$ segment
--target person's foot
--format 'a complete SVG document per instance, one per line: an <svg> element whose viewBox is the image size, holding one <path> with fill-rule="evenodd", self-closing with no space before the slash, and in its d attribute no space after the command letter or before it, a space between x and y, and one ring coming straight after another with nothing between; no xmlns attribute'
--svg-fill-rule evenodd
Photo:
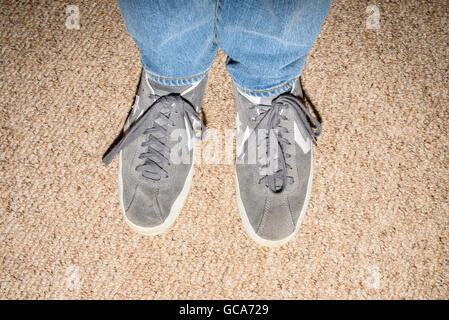
<svg viewBox="0 0 449 320"><path fill-rule="evenodd" d="M109 164L119 151L119 186L121 206L127 223L137 232L149 235L154 235L162 233L170 228L181 210L189 192L193 175L194 149L193 139L199 123L204 131L199 115L207 78L193 84L181 86L168 86L157 83L147 77L143 70L139 87L132 110L125 124L123 138L107 152L103 159L104 164Z"/></svg>
<svg viewBox="0 0 449 320"><path fill-rule="evenodd" d="M311 189L313 170L312 145L321 131L320 123L313 118L302 102L303 96L299 78L290 92L282 94L276 97L262 98L253 97L243 93L234 84L234 91L236 114L237 140L236 183L238 206L243 224L251 237L259 244L267 246L279 246L291 239L299 228L307 206ZM316 129L312 130L308 120L311 120Z"/></svg>

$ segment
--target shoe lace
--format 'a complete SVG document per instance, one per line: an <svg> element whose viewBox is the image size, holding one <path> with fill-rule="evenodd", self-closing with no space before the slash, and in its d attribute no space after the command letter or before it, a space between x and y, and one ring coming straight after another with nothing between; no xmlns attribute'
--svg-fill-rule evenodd
<svg viewBox="0 0 449 320"><path fill-rule="evenodd" d="M260 167L266 169L273 164L269 162L277 159L279 169L271 173L264 172L259 180L259 184L264 183L274 194L283 191L287 184L292 184L294 181L293 177L287 175L287 170L292 168L286 161L292 156L284 150L285 146L292 143L282 135L288 133L288 129L281 125L281 120L289 120L283 113L283 109L291 108L299 118L300 123L303 127L313 143L316 145L316 139L321 133L321 125L309 112L300 99L289 93L290 94L283 94L274 99L270 105L264 104L255 104L248 108L257 110L259 114L251 119L255 122L254 133L259 129L265 129L267 133L262 141L266 143L265 153L267 162ZM277 151L276 158L271 153L270 145L273 141L270 137L274 131L274 141L278 146ZM316 130L314 132L307 118L311 121ZM245 148L247 148L248 139L245 143Z"/></svg>
<svg viewBox="0 0 449 320"><path fill-rule="evenodd" d="M183 122L186 130L190 130L193 136L194 130L193 121L198 121L201 126L201 138L203 138L205 133L205 127L191 103L186 100L179 94L170 94L165 96L153 95L148 96L156 100L128 129L117 143L107 152L103 158L103 162L107 165L111 162L115 155L131 143L141 135L146 135L147 139L140 146L145 147L148 149L139 155L139 159L144 160L144 163L137 166L136 171L141 172L143 177L156 181L158 181L162 178L168 178L168 171L163 167L172 165L168 157L172 149L166 144L169 134L168 125L173 126L176 124L170 118L171 111L188 120Z"/></svg>

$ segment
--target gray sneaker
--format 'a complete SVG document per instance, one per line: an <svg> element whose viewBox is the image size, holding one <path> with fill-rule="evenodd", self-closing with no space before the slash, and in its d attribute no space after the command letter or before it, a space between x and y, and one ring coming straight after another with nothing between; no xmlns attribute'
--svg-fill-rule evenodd
<svg viewBox="0 0 449 320"><path fill-rule="evenodd" d="M309 112L303 104L303 94L299 78L290 92L275 97L263 98L252 97L242 92L234 85L234 92L236 113L237 141L236 182L238 205L242 221L248 233L257 243L267 246L279 246L291 239L299 228L307 206L311 189L313 170L312 143L316 144L315 139L321 132L320 124ZM316 131L312 130L309 120L314 124Z"/></svg>
<svg viewBox="0 0 449 320"><path fill-rule="evenodd" d="M119 172L118 176L121 206L127 223L137 232L148 235L156 235L168 230L175 220L182 208L190 189L194 166L194 138L199 129L204 133L204 126L199 117L202 100L207 80L206 78L196 83L182 86L168 86L157 83L148 78L145 72L142 72L141 80L132 110L125 124L123 137L104 155L103 162L108 165L119 152Z"/></svg>

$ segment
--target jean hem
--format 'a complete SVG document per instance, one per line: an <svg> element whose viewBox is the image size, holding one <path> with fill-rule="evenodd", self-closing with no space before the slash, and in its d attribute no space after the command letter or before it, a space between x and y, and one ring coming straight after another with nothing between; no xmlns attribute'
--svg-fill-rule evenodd
<svg viewBox="0 0 449 320"><path fill-rule="evenodd" d="M209 68L205 71L196 75L180 78L172 78L164 77L157 75L146 68L144 66L144 69L148 77L152 79L154 81L161 84L171 86L180 86L194 83L199 81L205 78L210 70L210 68Z"/></svg>
<svg viewBox="0 0 449 320"><path fill-rule="evenodd" d="M239 89L240 90L246 94L256 97L267 97L279 95L287 91L292 88L292 87L299 77L299 75L295 77L288 80L283 84L280 86L275 87L277 88L271 88L264 90L252 90L245 88L240 85L236 83Z"/></svg>

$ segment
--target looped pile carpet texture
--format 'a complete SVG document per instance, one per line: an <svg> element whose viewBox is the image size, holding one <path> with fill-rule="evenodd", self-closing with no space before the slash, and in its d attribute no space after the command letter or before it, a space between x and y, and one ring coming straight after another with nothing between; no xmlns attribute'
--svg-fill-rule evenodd
<svg viewBox="0 0 449 320"><path fill-rule="evenodd" d="M247 237L238 215L235 194L233 165L197 165L191 192L177 222L169 233L155 237L145 237L132 232L125 224L119 206L116 159L108 168L101 163L101 157L121 129L132 104L140 73L139 52L126 32L115 1L76 1L80 14L80 29L66 29L67 3L52 1L1 1L0 124L0 298L54 299L133 298L161 299L240 298L292 299L297 298L445 298L449 297L448 138L448 7L446 1L372 1L380 10L379 30L367 28L367 3L354 0L336 0L309 57L303 76L304 87L323 119L323 133L315 150L315 176L310 204L300 232L289 244L279 249L260 248ZM211 71L203 108L208 127L223 131L234 128L232 86L224 65L225 57L220 51Z"/></svg>

